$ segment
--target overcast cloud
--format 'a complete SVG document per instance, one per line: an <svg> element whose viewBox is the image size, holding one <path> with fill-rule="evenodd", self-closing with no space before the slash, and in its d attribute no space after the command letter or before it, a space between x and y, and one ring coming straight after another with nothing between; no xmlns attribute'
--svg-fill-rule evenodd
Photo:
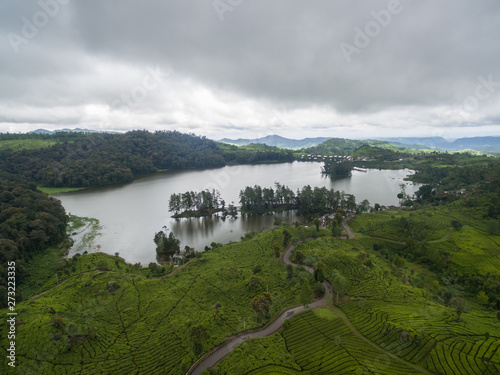
<svg viewBox="0 0 500 375"><path fill-rule="evenodd" d="M38 129L82 128L125 131L130 129L179 130L218 139L224 137L257 137L274 134L296 138L319 136L362 138L378 136L441 136L452 139L462 136L500 135L500 3L496 0L467 1L463 0L420 1L416 0L359 1L221 0L194 1L190 0L155 1L51 0L28 1L0 0L0 132L22 132Z"/></svg>

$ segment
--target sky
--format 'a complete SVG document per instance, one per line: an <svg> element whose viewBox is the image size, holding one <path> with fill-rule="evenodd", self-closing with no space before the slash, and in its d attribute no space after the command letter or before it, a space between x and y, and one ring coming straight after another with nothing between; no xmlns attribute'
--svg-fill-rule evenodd
<svg viewBox="0 0 500 375"><path fill-rule="evenodd" d="M231 138L257 138L276 133L289 138L324 137L366 138L406 136L439 136L449 139L474 136L500 135L500 2L493 0L468 1L462 0L386 0L382 1L320 0L309 2L298 0L179 0L161 1L45 0L33 1L0 0L0 132L25 132L37 129L80 128L111 131L125 131L134 129L173 130L205 136L212 139Z"/></svg>

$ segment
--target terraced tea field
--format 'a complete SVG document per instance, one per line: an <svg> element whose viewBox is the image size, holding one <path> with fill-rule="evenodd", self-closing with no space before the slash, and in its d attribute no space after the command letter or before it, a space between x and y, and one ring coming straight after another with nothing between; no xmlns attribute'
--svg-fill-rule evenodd
<svg viewBox="0 0 500 375"><path fill-rule="evenodd" d="M256 375L271 374L359 374L365 373L380 374L420 374L425 373L404 362L381 351L357 335L344 323L343 319L330 309L322 309L303 313L293 318L287 328L269 338L252 340L243 344L232 353L215 368L216 373L221 375L226 374ZM266 357L264 353L277 353L282 355L272 355Z"/></svg>
<svg viewBox="0 0 500 375"><path fill-rule="evenodd" d="M464 316L464 322L457 322L455 313L450 309L435 303L422 300L412 304L404 303L394 303L390 305L376 301L351 302L340 304L341 308L360 332L376 344L406 360L423 366L432 372L447 374L497 374L500 370L500 354L498 350L500 346L500 330L495 321L496 317L492 314L472 312ZM489 332L487 337L481 332Z"/></svg>
<svg viewBox="0 0 500 375"><path fill-rule="evenodd" d="M358 215L348 222L354 232L364 232L368 235L374 237L399 242L405 242L401 241L403 230L401 224L402 217L409 222L410 229L415 231L428 241L438 240L444 237L451 228L450 221L452 220L445 216L434 215L430 212L423 210L418 212L396 211L392 211Z"/></svg>
<svg viewBox="0 0 500 375"><path fill-rule="evenodd" d="M272 296L271 316L295 303L298 286L295 281L286 279L286 269L275 256L272 243L282 241L282 231L277 231L255 236L252 240L213 249L173 276L158 279L147 277L149 270L137 271L132 266L117 262L115 258L102 253L84 256L74 264L74 269L60 279L55 277L43 285L51 289L36 299L20 303L16 309L19 324L16 329L18 369L23 374L35 373L40 374L71 373L96 374L108 373L128 374L133 368L141 374L184 374L200 354L195 353L188 331L191 326L203 325L207 337L202 340L201 353L221 343L229 336L243 330L258 326L256 315L250 304L252 298L268 289ZM4 319L0 324L4 346L8 327ZM259 278L259 283L249 289L251 277ZM254 274L257 264L261 268ZM2 362L6 366L4 355Z"/></svg>

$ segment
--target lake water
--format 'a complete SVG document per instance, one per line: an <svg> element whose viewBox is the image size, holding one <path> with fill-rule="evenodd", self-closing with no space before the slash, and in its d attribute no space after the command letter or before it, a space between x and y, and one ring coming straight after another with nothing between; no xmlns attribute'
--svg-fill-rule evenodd
<svg viewBox="0 0 500 375"><path fill-rule="evenodd" d="M141 178L127 185L93 189L55 195L61 201L67 212L79 216L97 218L100 222L102 228L89 250L98 250L111 254L118 252L126 261L133 263L141 262L143 266L156 261L154 235L165 226L181 240L181 248L187 245L201 251L212 242L227 243L231 241L237 241L248 231L271 228L274 220L273 215L236 217L236 219L206 218L172 219L167 206L171 194L208 189L218 189L227 205L232 202L239 206L239 192L247 186L259 185L263 187L274 187L274 182L279 182L296 191L306 185L331 188L355 195L358 203L367 198L372 206L376 203L383 205L398 205L397 195L400 191L400 184L405 182L407 194L412 195L420 185L402 180L413 171L407 170L381 170L373 169L366 172L353 171L352 177L334 180L320 173L322 163L310 162L293 162L280 164L229 166L216 169L167 172ZM298 219L292 211L281 215L290 222Z"/></svg>

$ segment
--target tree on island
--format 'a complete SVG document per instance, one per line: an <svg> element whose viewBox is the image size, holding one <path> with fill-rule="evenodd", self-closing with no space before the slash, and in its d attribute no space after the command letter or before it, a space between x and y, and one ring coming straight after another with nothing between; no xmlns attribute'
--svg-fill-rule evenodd
<svg viewBox="0 0 500 375"><path fill-rule="evenodd" d="M325 161L323 168L323 173L327 174L333 177L349 177L352 175L353 163L346 161L338 162L328 160L330 161Z"/></svg>
<svg viewBox="0 0 500 375"><path fill-rule="evenodd" d="M155 234L154 241L156 245L157 259L160 261L167 261L171 262L173 257L179 254L180 250L180 240L175 238L174 234L171 231L167 237L164 231L161 231ZM162 227L167 231L168 230L166 227Z"/></svg>

